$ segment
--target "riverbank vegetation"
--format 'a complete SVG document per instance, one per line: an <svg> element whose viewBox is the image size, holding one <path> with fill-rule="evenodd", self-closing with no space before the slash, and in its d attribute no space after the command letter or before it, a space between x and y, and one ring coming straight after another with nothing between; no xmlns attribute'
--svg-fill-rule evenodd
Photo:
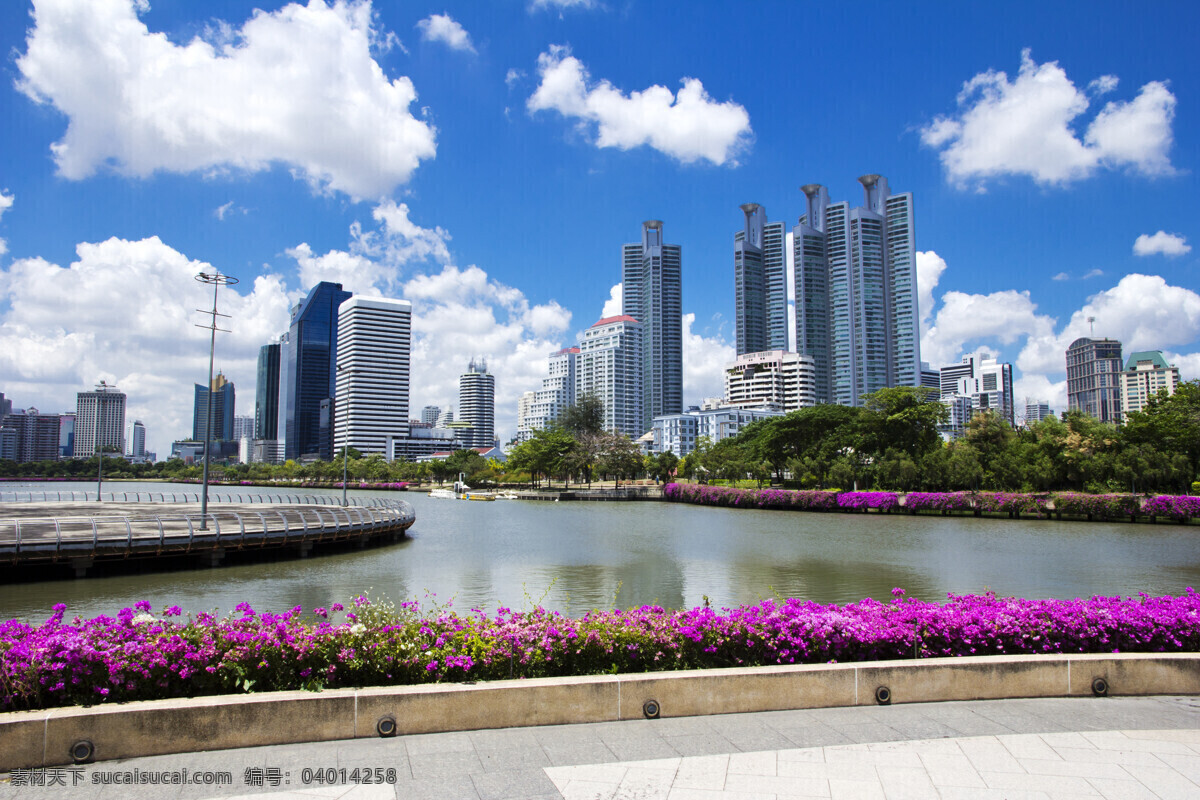
<svg viewBox="0 0 1200 800"><path fill-rule="evenodd" d="M679 477L702 481L751 479L799 488L885 489L902 492L976 490L1034 492L1067 491L1097 493L1122 492L1186 494L1200 475L1200 381L1183 382L1175 395L1153 397L1144 412L1133 413L1122 427L1103 423L1079 412L1069 412L1062 418L1048 418L1016 431L995 413L975 414L960 439L944 444L937 429L946 422L946 407L917 388L884 389L868 396L864 407L821 405L749 424L739 435L715 444L703 442L676 467Z"/></svg>
<svg viewBox="0 0 1200 800"><path fill-rule="evenodd" d="M183 619L177 606L155 615L145 600L112 616L69 620L61 603L46 622L37 626L11 620L0 625L0 711L248 692L639 672L722 667L1005 654L1141 652L1194 652L1200 650L1200 598L1190 587L1183 596L1094 597L1087 600L1032 600L984 595L949 596L946 603L923 602L894 589L892 599L830 606L791 598L720 610L708 606L671 611L656 606L593 612L574 619L543 608L460 614L443 607L423 611L415 601L395 606L359 597L347 608L292 609L280 614L256 611L243 602L232 616L220 620L207 612Z"/></svg>
<svg viewBox="0 0 1200 800"><path fill-rule="evenodd" d="M1200 489L1200 380L1182 383L1174 396L1158 395L1120 426L1100 422L1077 411L1014 430L997 413L974 414L961 439L944 443L938 428L946 424L946 408L923 389L904 387L881 390L867 396L864 407L820 405L752 423L735 436L713 443L702 437L683 460L670 452L646 457L631 439L603 430L603 405L587 396L569 408L558 422L510 449L507 462L486 459L472 449L459 450L446 459L424 463L388 462L379 453L365 456L351 448L346 472L353 483L445 483L463 474L472 487L509 486L590 485L594 480L620 482L637 478L809 489L845 489L940 492L971 491L1042 493L1055 492L1186 494ZM213 465L210 476L226 483L292 482L310 485L341 485L343 466L340 451L331 462ZM152 464L131 464L118 457L105 457L104 475L111 479L180 481L199 479L202 467L176 459ZM96 458L19 464L0 460L0 479L41 478L91 480L98 470Z"/></svg>

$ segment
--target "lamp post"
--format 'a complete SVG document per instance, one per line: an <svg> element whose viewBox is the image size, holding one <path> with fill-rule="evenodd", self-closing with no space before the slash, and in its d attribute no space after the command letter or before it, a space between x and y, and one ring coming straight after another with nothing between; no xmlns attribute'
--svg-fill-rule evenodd
<svg viewBox="0 0 1200 800"><path fill-rule="evenodd" d="M96 408L94 438L96 443L96 448L98 465L97 488L97 503L102 502L102 463L103 453L100 434L101 420L101 401L102 393L107 390L107 383L102 379L100 383L96 387Z"/></svg>
<svg viewBox="0 0 1200 800"><path fill-rule="evenodd" d="M195 280L213 286L214 292L213 306L211 311L196 309L201 313L208 314L212 317L209 325L195 325L198 327L210 330L210 358L207 387L207 403L205 421L202 481L200 530L207 530L206 523L208 492L208 480L210 457L210 442L212 438L212 378L215 349L215 333L219 330L230 332L218 327L216 321L217 316L230 317L217 311L217 293L221 285L234 285L240 281L236 278L215 271L211 273L200 273L195 276Z"/></svg>
<svg viewBox="0 0 1200 800"><path fill-rule="evenodd" d="M342 507L348 506L347 490L348 474L348 436L347 425L345 421L341 425L343 442L343 488ZM336 423L338 417L343 415L343 421L348 419L348 407L350 383L349 376L353 374L353 370L349 370L342 364L337 364L336 369L339 374L345 373L345 390L343 394L344 406L343 414L339 414L335 406L334 412L335 434L338 429Z"/></svg>

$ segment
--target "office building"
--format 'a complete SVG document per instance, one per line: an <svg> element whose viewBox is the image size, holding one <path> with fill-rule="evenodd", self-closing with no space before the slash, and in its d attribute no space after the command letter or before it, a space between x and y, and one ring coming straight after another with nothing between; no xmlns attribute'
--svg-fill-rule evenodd
<svg viewBox="0 0 1200 800"><path fill-rule="evenodd" d="M789 328L787 294L786 228L783 222L768 223L765 208L757 203L748 203L741 206L745 219L744 229L734 235L736 353L740 355L747 353L789 349Z"/></svg>
<svg viewBox="0 0 1200 800"><path fill-rule="evenodd" d="M971 407L973 412L994 412L1011 426L1015 428L1015 407L1012 384L1012 365L985 358L976 363L971 362L972 369L970 374L959 378L952 394L971 398ZM963 364L956 367L960 368L968 364L965 358Z"/></svg>
<svg viewBox="0 0 1200 800"><path fill-rule="evenodd" d="M335 412L333 452L341 452L343 447L352 447L365 454L382 453L389 462L394 456L393 442L409 436L409 403L412 306L407 300L355 296L344 301L337 310L337 339L336 392L333 401Z"/></svg>
<svg viewBox="0 0 1200 800"><path fill-rule="evenodd" d="M60 415L59 441L59 450L60 458L69 458L73 456L74 444L75 422L75 416L74 412L69 412Z"/></svg>
<svg viewBox="0 0 1200 800"><path fill-rule="evenodd" d="M0 419L9 414L12 413L12 402L10 399L6 399L4 393L0 391Z"/></svg>
<svg viewBox="0 0 1200 800"><path fill-rule="evenodd" d="M326 441L321 440L321 402L332 398L335 390L335 367L337 359L337 309L352 295L336 283L320 282L292 310L289 330L281 343L279 419L277 434L284 439L285 458L295 460L332 459L332 443L326 426Z"/></svg>
<svg viewBox="0 0 1200 800"><path fill-rule="evenodd" d="M192 441L234 441L235 395L235 386L223 374L219 373L212 379L211 386L207 388L199 384L194 384L194 417Z"/></svg>
<svg viewBox="0 0 1200 800"><path fill-rule="evenodd" d="M279 393L281 346L278 342L264 345L260 348L257 364L253 440L273 440L278 439Z"/></svg>
<svg viewBox="0 0 1200 800"><path fill-rule="evenodd" d="M135 420L131 425L127 442L127 455L136 460L144 460L146 456L146 432L144 424L139 420Z"/></svg>
<svg viewBox="0 0 1200 800"><path fill-rule="evenodd" d="M629 432L636 437L648 431L653 417L682 412L682 365L681 246L663 243L663 222L653 220L642 223L642 242L623 245L622 253L622 291L623 315L630 316L640 324L642 370L641 391L642 409L637 433Z"/></svg>
<svg viewBox="0 0 1200 800"><path fill-rule="evenodd" d="M481 357L471 359L466 373L459 376L459 422L470 425L472 429L469 442L464 440L464 446L476 448L481 447L490 448L495 445L494 419L495 415L495 378L487 370L487 361Z"/></svg>
<svg viewBox="0 0 1200 800"><path fill-rule="evenodd" d="M830 203L826 188L813 183L801 188L807 199L807 211L793 231L797 351L815 357L818 373L818 401L860 406L864 395L889 386L922 386L917 296L913 199L911 193L892 194L885 177L872 174L858 178L864 189L864 205L852 208L848 202Z"/></svg>
<svg viewBox="0 0 1200 800"><path fill-rule="evenodd" d="M604 408L603 429L624 434L635 439L645 433L649 427L644 424L645 405L642 397L643 363L643 325L629 314L600 319L585 332L580 342L576 365L576 404L582 397L593 396L600 400Z"/></svg>
<svg viewBox="0 0 1200 800"><path fill-rule="evenodd" d="M42 461L56 461L59 457L59 437L60 419L58 414L43 414L32 407L18 413L9 413L0 419L0 427L11 430L11 445L4 448L12 454L6 456L19 463Z"/></svg>
<svg viewBox="0 0 1200 800"><path fill-rule="evenodd" d="M713 444L736 435L746 426L755 421L782 415L784 411L776 409L745 409L723 407L704 410L693 408L679 414L659 416L654 419L651 432L652 436L650 451L654 453L671 452L681 458L694 451L697 440L703 437Z"/></svg>
<svg viewBox="0 0 1200 800"><path fill-rule="evenodd" d="M428 405L423 408L422 413L421 421L431 426L436 426L438 422L441 411L439 407L434 405Z"/></svg>
<svg viewBox="0 0 1200 800"><path fill-rule="evenodd" d="M1094 417L1102 422L1117 423L1122 419L1122 402L1121 397L1122 347L1120 342L1113 339L1084 337L1074 341L1066 352L1068 410L1077 410Z"/></svg>
<svg viewBox="0 0 1200 800"><path fill-rule="evenodd" d="M249 440L254 438L255 421L255 417L251 416L235 416L233 422L233 440L238 441L245 439Z"/></svg>
<svg viewBox="0 0 1200 800"><path fill-rule="evenodd" d="M533 391L525 391L518 397L517 406L517 429L515 441L517 443L529 440L536 428L532 427L532 411L537 393Z"/></svg>
<svg viewBox="0 0 1200 800"><path fill-rule="evenodd" d="M124 453L124 443L126 395L102 380L94 391L77 393L73 453L76 458L90 458L101 448L106 452Z"/></svg>
<svg viewBox="0 0 1200 800"><path fill-rule="evenodd" d="M517 441L527 441L534 431L548 427L562 416L566 409L576 402L577 367L580 347L569 347L550 354L548 361L548 376L542 379L542 386L527 403L525 417L521 415L519 406Z"/></svg>
<svg viewBox="0 0 1200 800"><path fill-rule="evenodd" d="M736 408L774 408L786 413L816 404L816 369L814 357L784 350L741 354L734 363L725 369L725 387L724 404Z"/></svg>
<svg viewBox="0 0 1200 800"><path fill-rule="evenodd" d="M1164 391L1167 396L1175 395L1180 379L1178 368L1167 363L1162 351L1140 351L1131 354L1120 377L1120 392L1122 400L1122 420L1126 419L1130 413L1143 411L1149 399Z"/></svg>
<svg viewBox="0 0 1200 800"><path fill-rule="evenodd" d="M960 363L943 367L939 370L940 380L940 394L944 396L959 393L960 381L965 378L973 379L975 375L975 356L972 354L963 356Z"/></svg>
<svg viewBox="0 0 1200 800"><path fill-rule="evenodd" d="M974 410L972 397L952 392L941 396L940 402L947 408L948 414L947 419L937 427L944 441L950 441L964 435Z"/></svg>
<svg viewBox="0 0 1200 800"><path fill-rule="evenodd" d="M1026 427L1033 425L1042 420L1052 416L1050 408L1048 403L1026 399L1024 415L1024 423Z"/></svg>

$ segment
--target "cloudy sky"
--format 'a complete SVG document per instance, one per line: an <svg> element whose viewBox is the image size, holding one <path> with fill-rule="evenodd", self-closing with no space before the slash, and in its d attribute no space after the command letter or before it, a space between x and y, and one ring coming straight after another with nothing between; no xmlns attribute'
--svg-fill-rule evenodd
<svg viewBox="0 0 1200 800"><path fill-rule="evenodd" d="M512 435L518 394L538 387L549 352L567 344L613 306L622 243L639 240L641 221L658 218L684 253L685 404L721 393L721 365L732 357L732 239L747 201L792 224L803 209L800 184L824 183L835 200L862 201L857 176L874 171L915 196L924 359L940 366L982 349L1016 364L1018 394L1065 407L1064 347L1090 331L1122 340L1126 351L1163 348L1188 380L1200 376L1200 306L1196 215L1200 64L1188 37L1200 24L1196 4L1008 3L1003 14L962 2L897 3L651 3L644 0L494 0L490 2L181 2L177 0L13 0L0 4L0 387L17 407L73 411L75 393L105 379L121 387L160 455L191 430L192 385L207 375L207 339L198 310L212 303L193 275L216 268L241 280L220 298L232 332L218 335L217 365L237 386L239 413L252 414L257 349L287 328L288 308L319 280L414 302L413 407L456 405L457 377L473 355L485 355L497 380L498 433Z"/></svg>

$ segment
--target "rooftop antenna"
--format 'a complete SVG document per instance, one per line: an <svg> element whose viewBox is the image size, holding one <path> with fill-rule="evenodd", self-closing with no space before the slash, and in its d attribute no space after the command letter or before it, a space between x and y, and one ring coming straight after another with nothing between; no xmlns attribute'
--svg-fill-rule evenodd
<svg viewBox="0 0 1200 800"><path fill-rule="evenodd" d="M1090 316L1086 319L1089 323L1090 331L1090 336L1094 338L1094 323L1097 317Z"/></svg>

